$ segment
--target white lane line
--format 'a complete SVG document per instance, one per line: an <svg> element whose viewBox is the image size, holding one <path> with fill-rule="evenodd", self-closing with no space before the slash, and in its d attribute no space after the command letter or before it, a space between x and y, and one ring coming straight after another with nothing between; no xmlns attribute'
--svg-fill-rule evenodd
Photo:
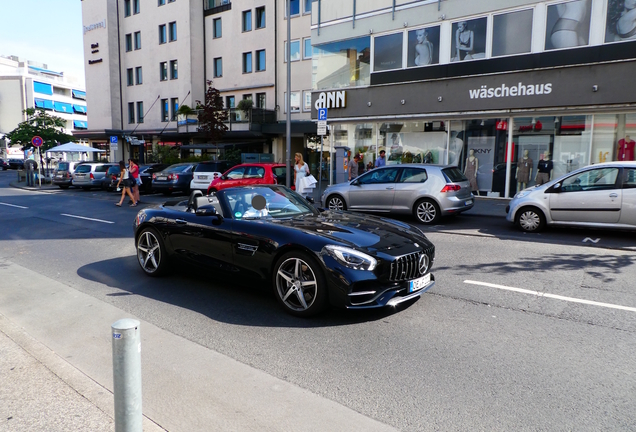
<svg viewBox="0 0 636 432"><path fill-rule="evenodd" d="M113 224L116 222L102 220L98 219L91 218L74 215L68 214L60 214L63 216L80 219L98 222L102 223Z"/></svg>
<svg viewBox="0 0 636 432"><path fill-rule="evenodd" d="M505 290L526 294L534 295L540 297L545 297L560 300L591 305L616 309L634 312L636 312L636 308L594 301L563 296L541 292L518 288L482 282L467 280L465 280L464 283L483 286Z"/></svg>
<svg viewBox="0 0 636 432"><path fill-rule="evenodd" d="M12 207L23 209L28 209L28 207L21 206L7 203L0 202L0 206L1 205Z"/></svg>

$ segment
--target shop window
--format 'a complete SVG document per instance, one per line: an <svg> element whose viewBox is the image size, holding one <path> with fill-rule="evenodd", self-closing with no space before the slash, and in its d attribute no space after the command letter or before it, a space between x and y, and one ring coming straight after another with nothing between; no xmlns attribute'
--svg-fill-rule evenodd
<svg viewBox="0 0 636 432"><path fill-rule="evenodd" d="M360 38L352 39L314 46L314 51L312 73L312 80L316 90L351 87L369 85L370 81L370 37L366 36ZM343 65L350 65L345 69Z"/></svg>
<svg viewBox="0 0 636 432"><path fill-rule="evenodd" d="M470 20L466 20L453 23L452 28L451 53L451 62L466 61L485 58L486 46L487 22L487 18L483 17Z"/></svg>
<svg viewBox="0 0 636 432"><path fill-rule="evenodd" d="M532 31L533 17L533 9L519 11L493 16L493 30L492 53L492 57L527 53L531 52Z"/></svg>
<svg viewBox="0 0 636 432"><path fill-rule="evenodd" d="M407 67L425 66L439 63L440 26L436 26L408 31L408 54Z"/></svg>
<svg viewBox="0 0 636 432"><path fill-rule="evenodd" d="M402 68L402 56L403 32L390 35L374 37L374 71L382 71Z"/></svg>
<svg viewBox="0 0 636 432"><path fill-rule="evenodd" d="M600 163L612 161L635 161L636 114L598 114L594 116L594 128L592 146L591 163Z"/></svg>
<svg viewBox="0 0 636 432"><path fill-rule="evenodd" d="M590 23L591 9L591 1L586 1L575 0L563 3L549 5L547 9L547 15L545 45L545 50L560 49L581 46L585 46L589 44Z"/></svg>

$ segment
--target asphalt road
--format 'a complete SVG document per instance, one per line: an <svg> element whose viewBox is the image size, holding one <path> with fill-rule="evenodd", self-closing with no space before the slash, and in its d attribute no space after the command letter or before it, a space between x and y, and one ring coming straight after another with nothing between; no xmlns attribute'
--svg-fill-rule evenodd
<svg viewBox="0 0 636 432"><path fill-rule="evenodd" d="M636 289L636 254L630 250L634 235L582 230L549 230L540 236L520 234L502 218L466 215L443 222L443 226L425 229L436 246L435 287L418 301L398 309L375 312L331 311L313 320L302 320L285 315L265 288L249 286L183 265L162 280L144 277L135 260L131 225L137 209L115 207L116 194L72 190L49 193L30 192L7 187L15 172L0 172L0 258L16 263L124 310L173 333L405 431L448 430L636 430L633 414L636 410ZM148 196L141 201L162 202L162 196ZM586 238L602 240L582 242Z"/></svg>

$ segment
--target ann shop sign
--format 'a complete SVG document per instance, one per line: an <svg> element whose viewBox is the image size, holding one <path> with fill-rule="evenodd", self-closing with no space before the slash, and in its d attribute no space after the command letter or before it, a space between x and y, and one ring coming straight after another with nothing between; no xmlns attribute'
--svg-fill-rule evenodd
<svg viewBox="0 0 636 432"><path fill-rule="evenodd" d="M323 108L346 108L346 91L332 91L330 92L321 92L315 102L315 106L316 110Z"/></svg>

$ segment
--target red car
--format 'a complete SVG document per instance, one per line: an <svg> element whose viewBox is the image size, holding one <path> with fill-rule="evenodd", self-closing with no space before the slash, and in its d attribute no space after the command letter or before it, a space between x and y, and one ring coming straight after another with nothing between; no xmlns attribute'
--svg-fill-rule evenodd
<svg viewBox="0 0 636 432"><path fill-rule="evenodd" d="M285 184L286 180L286 168L285 164L275 163L248 163L235 166L227 171L219 178L213 180L207 190L208 194L227 188L246 185L275 184Z"/></svg>

